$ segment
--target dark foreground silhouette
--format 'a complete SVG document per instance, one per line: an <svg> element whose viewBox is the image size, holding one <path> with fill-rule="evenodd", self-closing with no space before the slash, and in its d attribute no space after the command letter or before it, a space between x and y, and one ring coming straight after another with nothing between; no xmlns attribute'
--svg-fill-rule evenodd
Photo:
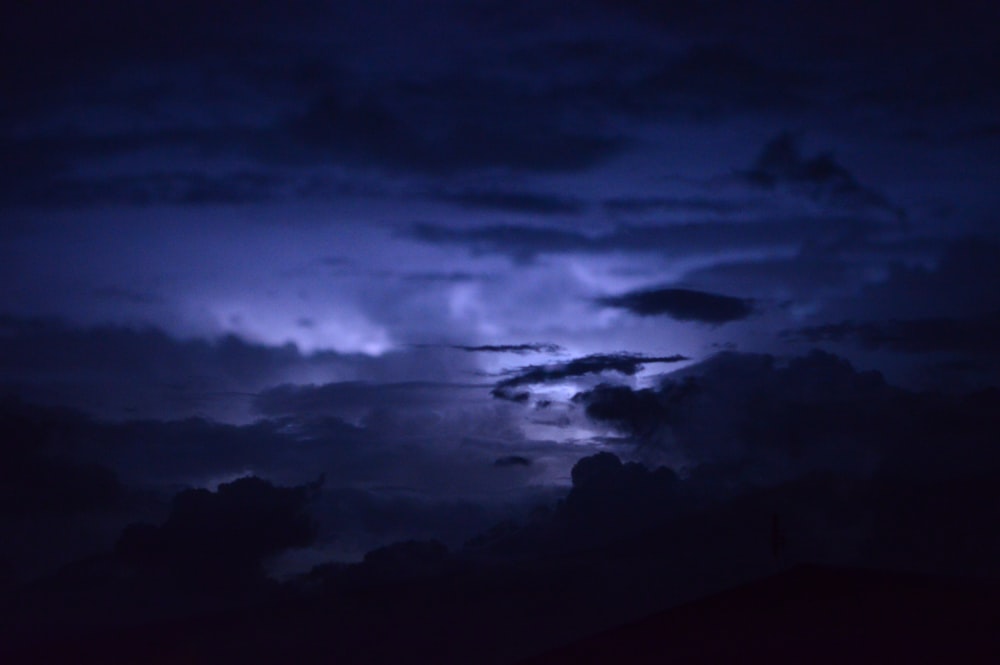
<svg viewBox="0 0 1000 665"><path fill-rule="evenodd" d="M521 665L545 665L615 663L639 665L666 663L941 663L1000 662L1000 586L916 575L802 565L781 574L699 600L593 636L526 661Z"/></svg>
<svg viewBox="0 0 1000 665"><path fill-rule="evenodd" d="M587 620L578 609L587 605L586 594L559 596L556 589L540 589L531 594L498 573L490 578L457 573L448 584L399 581L294 602L280 599L237 610L218 611L197 617L101 630L88 634L37 636L28 644L8 644L0 650L0 661L7 663L467 663L522 663L529 665L600 663L689 663L1000 662L1000 586L960 579L816 566L799 567L579 639Z"/></svg>

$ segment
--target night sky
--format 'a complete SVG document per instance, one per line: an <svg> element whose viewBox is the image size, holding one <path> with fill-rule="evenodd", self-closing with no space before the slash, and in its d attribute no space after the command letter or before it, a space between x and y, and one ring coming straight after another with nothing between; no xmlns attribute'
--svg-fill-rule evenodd
<svg viewBox="0 0 1000 665"><path fill-rule="evenodd" d="M646 0L511 3L488 0L97 1L6 2L0 20L0 382L5 422L31 422L34 449L7 445L6 503L6 575L17 580L112 545L124 524L140 518L162 522L171 492L208 488L251 474L285 486L325 480L313 510L321 529L313 545L285 555L276 570L301 570L324 560L356 560L368 549L403 538L436 537L453 546L498 522L565 496L576 461L604 450L711 488L780 484L818 470L865 477L888 468L985 468L1000 456L985 446L987 415L969 416L961 404L1000 382L1000 4L990 2ZM933 447L946 439L964 452L949 454Z"/></svg>

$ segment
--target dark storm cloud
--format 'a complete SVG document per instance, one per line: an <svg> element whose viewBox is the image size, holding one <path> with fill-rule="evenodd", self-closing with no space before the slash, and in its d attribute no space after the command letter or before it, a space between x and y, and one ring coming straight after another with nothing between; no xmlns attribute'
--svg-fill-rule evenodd
<svg viewBox="0 0 1000 665"><path fill-rule="evenodd" d="M83 8L70 1L55 1L44 7L21 7L5 12L9 39L4 41L6 53L21 55L32 53L39 42L56 44L61 50L51 55L53 65L68 67L75 65L72 55L98 61L112 61L122 57L139 57L150 60L189 53L195 48L210 52L232 48L232 39L244 44L266 37L254 33L262 25L282 26L290 22L297 24L322 12L322 3L297 0L277 9L265 1L219 3L208 11L200 3L187 1L175 2L155 0L140 8L124 0L109 0L96 7ZM106 50L95 49L98 44Z"/></svg>
<svg viewBox="0 0 1000 665"><path fill-rule="evenodd" d="M690 463L748 463L741 473L759 473L761 478L787 477L816 467L861 471L896 441L903 444L911 427L908 423L910 399L904 392L887 385L877 372L857 372L846 360L819 351L782 362L771 356L725 352L666 378L657 389L634 390L624 386L602 386L578 394L573 400L586 406L587 416L617 428L639 444L683 454Z"/></svg>
<svg viewBox="0 0 1000 665"><path fill-rule="evenodd" d="M995 238L979 236L944 242L939 240L920 248L921 263L889 262L887 274L877 282L860 283L853 291L835 295L803 325L784 331L785 340L842 344L844 350L868 351L888 366L896 362L895 371L908 367L906 376L897 374L899 380L931 390L962 391L996 384L998 375L994 342L1000 301L994 284L1000 283L1000 251Z"/></svg>
<svg viewBox="0 0 1000 665"><path fill-rule="evenodd" d="M519 354L532 353L558 353L563 350L561 346L551 343L527 343L523 344L493 345L479 345L475 346L455 345L450 348L472 352L505 353L515 353Z"/></svg>
<svg viewBox="0 0 1000 665"><path fill-rule="evenodd" d="M543 456L564 453L550 444L526 444L513 422L488 401L485 387L476 388L477 402L457 401L455 391L440 390L430 395L398 386L357 388L356 395L341 385L340 392L348 395L337 404L327 402L317 414L310 404L285 404L289 409L300 406L300 411L239 426L198 418L112 422L91 419L77 412L19 405L12 418L0 419L7 436L0 452L5 463L2 473L18 474L6 486L21 499L9 506L13 514L27 514L34 507L68 512L128 507L128 487L158 492L179 486L212 487L218 482L254 472L280 482L300 482L325 471L332 488L365 488L390 494L403 485L429 501L473 495L510 493L506 480L494 477L490 466L496 458L513 454ZM340 409L358 417L362 425L353 425L332 414ZM479 415L469 416L477 403L484 407ZM45 485L50 480L59 484L55 488ZM351 527L364 531L364 524Z"/></svg>
<svg viewBox="0 0 1000 665"><path fill-rule="evenodd" d="M815 298L817 294L838 293L861 281L857 260L840 256L832 252L818 252L805 248L792 257L765 258L756 260L723 261L709 266L699 267L684 274L679 281L713 288L724 289L739 285L745 292L762 294L766 293L781 297Z"/></svg>
<svg viewBox="0 0 1000 665"><path fill-rule="evenodd" d="M830 11L830 21L817 21L815 10L781 6L784 30L774 25L773 12L734 3L666 10L645 2L622 8L597 1L577 20L558 7L482 11L445 3L413 16L446 28L434 51L462 64L471 44L455 36L468 21L477 26L466 40L480 39L468 64L442 68L419 40L405 41L365 10L310 1L277 8L261 2L206 9L193 3L150 3L141 12L124 2L110 2L86 11L62 1L51 12L25 8L5 12L4 60L11 63L0 113L21 122L58 115L66 107L86 118L95 108L145 120L100 130L57 122L61 133L41 129L15 135L53 143L10 153L21 170L5 180L6 199L48 205L60 196L94 205L107 198L216 203L259 199L212 163L190 169L191 183L138 183L137 173L88 188L88 180L68 177L110 155L145 155L178 149L257 161L262 170L321 165L367 167L434 175L472 169L508 169L528 172L577 171L599 165L632 145L611 129L620 115L709 117L763 110L801 110L814 102L816 86L860 87L827 81L829 57L815 44L852 45L846 62L868 64L870 49L911 54L922 37L948 52L934 76L939 97L955 98L996 88L987 77L962 71L991 72L997 56L960 57L982 46L993 10L971 10L967 3L949 9L962 30L948 30L891 2L892 11ZM545 214L575 214L578 202L537 193L458 193L457 204ZM372 57L357 31L372 30L365 42L393 39L393 64L358 65ZM822 185L845 199L876 202L877 193L843 179ZM653 24L694 30L701 39L665 40L646 29ZM199 109L222 109L223 121L206 122ZM168 122L156 118L151 109L177 105ZM877 96L885 82L877 80L862 93ZM643 17L643 29L620 19L627 15ZM562 31L538 28L557 23L573 26ZM910 49L885 48L894 39ZM813 159L805 166L831 168ZM924 86L904 85L912 94Z"/></svg>
<svg viewBox="0 0 1000 665"><path fill-rule="evenodd" d="M516 467L526 467L531 466L532 462L529 458L517 455L513 455L497 458L494 462L494 466L499 468Z"/></svg>
<svg viewBox="0 0 1000 665"><path fill-rule="evenodd" d="M463 73L445 79L440 73L414 76L403 64L383 72L349 65L360 58L351 27L375 17L366 12L307 1L278 9L264 3L210 8L155 2L138 12L127 3L110 2L83 12L68 2L46 13L27 8L4 12L3 61L13 63L0 96L0 144L4 149L0 200L7 205L61 207L106 205L255 203L327 195L329 187L300 182L300 167L347 167L435 174L494 168L529 171L579 171L599 164L626 148L627 141L607 131L603 123L580 113L576 104L502 81ZM578 213L580 202L528 192L472 192L455 194L457 205L538 213ZM128 173L106 172L114 159L131 158ZM449 7L433 9L442 24L457 20ZM233 159L253 164L246 172L231 173ZM163 162L177 164L174 171L164 172ZM400 52L419 46L400 44ZM420 55L399 62L420 62Z"/></svg>
<svg viewBox="0 0 1000 665"><path fill-rule="evenodd" d="M334 418L262 420L245 426L229 425L201 418L178 420L134 420L122 422L100 421L71 410L36 406L9 399L0 406L0 423L6 436L0 450L5 462L3 471L12 474L6 487L20 498L9 506L11 513L25 515L37 510L72 512L129 508L139 501L134 488L156 491L172 487L210 484L212 478L225 478L250 469L264 470L273 477L301 479L303 456L322 468L334 455L341 466L357 465L366 440L363 431Z"/></svg>
<svg viewBox="0 0 1000 665"><path fill-rule="evenodd" d="M733 551L746 552L738 565L747 567L741 575L754 577L774 568L764 537L770 525L775 524L788 537L778 554L796 561L827 561L852 566L871 566L973 575L996 575L1000 541L983 537L983 525L996 522L997 456L984 468L965 467L942 475L911 475L887 462L874 476L810 473L759 484L759 478L743 484L731 484L732 469L706 465L680 477L663 466L654 470L605 452L581 459L572 469L573 489L553 510L526 524L499 526L470 542L468 546L523 556L557 552L600 552L594 560L603 572L613 569L609 561L621 561L632 577L644 556L650 559L650 574L641 578L646 586L669 561L669 569L683 571L700 570L712 575L733 571ZM995 421L995 415L987 416L984 405L963 404L946 406L947 418L970 419L982 426ZM937 431L919 443L945 457L949 446ZM965 443L972 430L963 428L951 434ZM923 459L917 466L927 472L930 459Z"/></svg>
<svg viewBox="0 0 1000 665"><path fill-rule="evenodd" d="M470 190L451 193L444 193L431 196L430 198L447 202L469 209L483 209L542 215L574 215L585 211L586 204L580 199L549 194L526 191L484 190Z"/></svg>
<svg viewBox="0 0 1000 665"><path fill-rule="evenodd" d="M5 199L12 203L38 204L64 190L67 203L84 195L73 191L93 187L95 203L107 198L178 197L189 190L192 203L250 199L255 185L261 198L284 185L293 186L297 167L329 164L440 174L479 168L506 168L529 171L576 171L592 167L619 152L627 146L625 139L605 133L596 123L586 123L581 131L571 131L558 124L540 106L545 100L528 101L517 91L500 88L483 92L488 83L443 83L428 90L425 84L401 88L392 79L382 80L363 79L340 72L336 88L323 93L294 91L293 110L278 114L267 101L272 92L249 84L230 104L262 107L269 122L248 125L245 113L216 128L191 124L139 131L127 129L101 133L79 129L59 135L22 138L0 137L21 170L11 171L2 191ZM207 157L191 172L133 174L108 177L107 181L70 176L73 167L116 156L189 150ZM474 191L440 195L462 205L534 212L579 211L580 201L529 192ZM227 174L211 159L226 156L255 160L261 171ZM430 105L441 107L415 116L428 95ZM487 106L467 97L466 92L475 93ZM455 121L456 109L468 108L468 112ZM481 110L498 104L508 106L485 113ZM302 194L316 193L301 185L296 191ZM234 79L245 78L247 72L233 72ZM319 82L320 88L330 88L330 82ZM272 169L285 170L280 178ZM185 101L180 92L174 101Z"/></svg>
<svg viewBox="0 0 1000 665"><path fill-rule="evenodd" d="M165 301L164 297L156 293L140 291L118 287L105 287L94 290L93 295L98 298L113 301L136 305L154 305L163 304Z"/></svg>
<svg viewBox="0 0 1000 665"><path fill-rule="evenodd" d="M155 327L102 326L83 328L74 328L54 320L1 317L0 332L4 340L4 349L0 356L0 367L12 370L24 368L41 372L61 368L106 368L110 371L140 375L155 376L171 368L192 370L192 374L219 372L250 381L256 376L286 366L315 361L332 361L349 357L328 350L306 355L292 344L272 346L250 342L234 334L225 335L216 340L198 339L177 339Z"/></svg>
<svg viewBox="0 0 1000 665"><path fill-rule="evenodd" d="M113 421L80 426L61 438L68 457L111 469L127 484L160 486L178 483L203 485L250 469L284 481L300 482L302 466L329 470L339 484L390 478L417 486L434 477L436 490L458 494L491 484L475 481L478 468L488 477L490 462L524 439L512 418L488 398L489 384L473 385L398 380L400 376L442 376L441 357L426 352L390 354L377 359L326 352L305 354L291 345L272 347L250 343L232 335L215 340L178 340L158 330L106 327L75 329L53 322L4 319L0 365L3 390L43 404L67 404ZM326 385L290 385L285 382L303 377L364 376L368 381L341 381ZM189 417L208 413L244 423L252 416L273 416L246 426ZM461 441L468 445L459 455L453 450ZM458 356L448 367L462 366L464 359ZM471 477L470 485L453 489Z"/></svg>
<svg viewBox="0 0 1000 665"><path fill-rule="evenodd" d="M640 115L654 114L671 115L683 114L700 118L758 110L785 110L806 106L809 102L806 96L809 87L815 83L814 76L787 67L781 68L766 65L730 46L699 46L691 49L681 57L623 91L624 109Z"/></svg>
<svg viewBox="0 0 1000 665"><path fill-rule="evenodd" d="M539 511L525 524L510 523L499 525L468 542L465 549L536 555L546 552L566 551L615 541L625 534L661 526L664 520L675 517L692 504L684 494L685 487L675 472L665 467L650 469L637 462L624 462L611 452L601 452L578 460L571 470L571 487L569 493L550 510ZM640 545L633 555L644 548ZM626 547L637 545L630 541Z"/></svg>
<svg viewBox="0 0 1000 665"><path fill-rule="evenodd" d="M625 531L644 523L654 523L675 512L677 508L678 477L672 470L662 467L652 470L634 462L624 464L613 454L605 452L580 459L571 471L572 489L559 507L558 517L577 527L592 528L607 532Z"/></svg>
<svg viewBox="0 0 1000 665"><path fill-rule="evenodd" d="M252 472L283 483L302 483L325 471L330 481L311 512L321 523L325 547L334 539L374 547L399 537L443 537L461 539L509 515L512 505L520 506L523 499L510 495L510 477L494 472L493 461L512 454L543 456L562 453L551 445L519 445L516 433L506 432L500 421L479 418L460 431L439 414L415 425L411 419L401 424L407 436L401 445L386 437L385 423L409 407L394 395L404 389L392 385L382 392L368 391L384 407L370 429L352 426L334 417L301 415L261 420L249 425L230 425L203 419L102 422L68 410L29 406L16 401L0 403L0 488L5 502L0 512L0 531L7 540L0 559L9 557L15 573L63 564L69 557L91 554L114 541L107 529L138 519L153 519L164 508L157 497L177 487L214 487L217 483ZM461 455L441 448L458 430L465 436L485 425L498 439L463 438ZM410 401L410 412L428 411L427 401ZM83 521L85 517L104 520L93 530ZM461 499L472 487L479 499ZM415 428L428 444L414 443ZM83 532L95 531L93 538L81 542ZM465 405L457 408L467 420ZM178 563L170 555L164 564ZM495 499L482 499L493 490Z"/></svg>
<svg viewBox="0 0 1000 665"><path fill-rule="evenodd" d="M597 302L603 306L624 309L638 316L652 316L665 315L676 320L685 321L694 321L719 325L748 318L755 312L755 306L752 300L718 294L679 288L653 288L634 291L619 295L599 298Z"/></svg>
<svg viewBox="0 0 1000 665"><path fill-rule="evenodd" d="M263 203L286 198L295 191L294 184L274 174L250 171L226 174L187 171L183 172L155 172L138 175L126 175L87 179L58 177L31 182L25 186L4 188L0 193L4 202L12 205L60 208L73 208L80 206L124 205L129 206L184 205L225 205Z"/></svg>
<svg viewBox="0 0 1000 665"><path fill-rule="evenodd" d="M593 243L589 237L581 233L559 229L549 229L518 225L496 225L478 229L454 228L428 223L415 223L407 233L419 240L435 244L467 246L473 252L507 254L518 260L530 260L539 254L550 253L563 253L583 250Z"/></svg>
<svg viewBox="0 0 1000 665"><path fill-rule="evenodd" d="M4 27L0 58L9 65L1 86L0 117L20 120L65 102L87 101L96 92L113 101L147 109L164 91L153 81L134 81L132 85L116 83L114 75L131 65L150 69L195 63L200 66L247 61L246 54L280 56L283 46L294 39L294 29L317 24L330 10L322 3L303 0L278 6L258 1L244 3L222 2L208 8L196 2L169 2L156 0L138 5L120 0L110 0L91 6L60 0L41 6L6 6L0 16Z"/></svg>
<svg viewBox="0 0 1000 665"><path fill-rule="evenodd" d="M256 373L303 360L304 356L292 345L274 347L248 342L235 335L229 335L215 341L201 339L179 340L154 327L101 326L86 328L76 328L53 319L23 319L7 316L0 318L0 334L4 340L3 351L0 355L0 367L9 370L28 369L41 372L67 368L103 369L138 376L155 376L171 368L192 370L191 374L208 373L217 368L238 378L251 379ZM336 353L324 352L324 356L337 357Z"/></svg>
<svg viewBox="0 0 1000 665"><path fill-rule="evenodd" d="M782 133L766 144L751 168L741 174L754 186L767 189L783 186L787 186L820 203L859 209L871 208L889 211L898 216L902 216L904 212L892 206L882 194L862 185L852 174L835 160L832 154L823 154L806 159L801 153L795 137L789 133Z"/></svg>
<svg viewBox="0 0 1000 665"><path fill-rule="evenodd" d="M205 486L214 478L225 477L251 469L266 472L270 477L301 480L303 459L309 459L309 468L327 469L330 458L336 458L343 465L356 464L367 441L364 431L336 418L297 419L286 418L262 419L248 425L232 425L201 418L189 418L181 420L133 420L117 423L96 421L89 427L82 427L65 438L64 450L70 454L99 461L115 469L124 482L146 487Z"/></svg>
<svg viewBox="0 0 1000 665"><path fill-rule="evenodd" d="M581 78L594 78L598 75L612 75L625 69L629 71L651 69L662 65L662 53L651 45L637 41L596 34L588 37L545 39L529 45L514 49L508 58L512 64L534 72L544 72L554 66L563 68Z"/></svg>
<svg viewBox="0 0 1000 665"><path fill-rule="evenodd" d="M364 358L327 351L305 355L293 345L271 346L253 343L231 334L217 339L178 339L154 327L99 326L79 329L55 320L25 319L0 316L0 380L6 388L45 403L64 403L110 415L124 415L122 410L135 409L147 413L150 407L159 415L190 414L220 400L239 399L271 382L284 380L286 374L311 367L332 369L365 364ZM117 297L136 294L111 291Z"/></svg>
<svg viewBox="0 0 1000 665"><path fill-rule="evenodd" d="M231 584L246 584L256 578L263 579L262 560L291 547L304 547L313 543L318 529L308 510L309 504L320 490L322 479L314 484L291 487L278 487L258 477L248 476L219 486L215 492L203 489L187 490L174 496L167 520L160 526L134 523L125 529L116 547L116 553L127 562L144 566L162 567L174 574L180 583L198 588L224 588Z"/></svg>
<svg viewBox="0 0 1000 665"><path fill-rule="evenodd" d="M585 72L582 82L560 83L567 59L549 57L544 68L510 65L504 48L482 53L496 68L481 75L459 70L416 77L400 68L376 73L344 65L353 55L335 26L325 35L318 25L349 26L359 15L343 21L317 19L338 11L312 2L279 11L257 5L242 13L227 7L211 12L154 5L147 14L115 3L87 15L66 35L45 33L43 17L29 10L13 16L34 39L14 40L11 61L34 63L40 68L37 105L52 112L60 95L71 95L86 107L88 98L71 91L86 74L94 100L148 118L148 106L166 101L184 107L216 104L227 109L228 119L212 127L188 112L174 114L173 122L140 130L70 128L64 133L23 138L27 158L15 161L29 166L36 161L43 172L16 174L21 185L5 187L7 199L23 204L90 204L111 200L219 203L267 200L281 183L258 183L252 187L206 162L189 173L110 176L106 183L67 176L79 167L111 156L187 150L209 155L256 159L263 170L327 164L441 174L462 170L504 168L529 172L577 171L598 165L631 145L608 128L607 115L622 112L712 112L720 108L782 104L799 82L785 73L775 72L728 47L696 47L634 80L618 83L617 68L604 75ZM580 212L579 200L529 192L468 192L453 195L459 205L548 214ZM313 53L309 46L289 44L295 28L337 44L334 55ZM645 71L664 57L628 47L630 71ZM120 74L130 67L147 67L151 75L144 85ZM48 54L73 50L73 58L38 58L38 44L49 45ZM192 63L213 62L213 75L189 72ZM459 20L448 7L437 7L442 23ZM24 102L30 97L25 90L8 98ZM256 61L245 64L245 52L258 53ZM83 55L79 68L66 64ZM541 48L551 47L551 37L541 40ZM225 87L213 78L225 72ZM311 192L298 188L293 193L304 197ZM258 20L275 29L259 30ZM527 82L539 76L544 86Z"/></svg>
<svg viewBox="0 0 1000 665"><path fill-rule="evenodd" d="M766 355L727 352L668 376L655 388L635 390L628 387L603 385L578 394L573 401L585 406L588 417L616 428L639 446L683 455L689 465L706 465L736 481L766 484L817 469L866 474L880 467L886 473L933 478L1000 467L1000 455L990 442L995 420L996 390L989 390L961 397L917 393L889 385L878 372L856 370L846 359L815 350L807 355L782 360Z"/></svg>
<svg viewBox="0 0 1000 665"><path fill-rule="evenodd" d="M215 127L185 124L136 129L132 125L94 130L79 125L58 133L32 133L27 136L6 136L0 126L0 144L8 155L0 165L4 177L0 185L0 205L58 208L110 205L152 206L157 204L194 205L262 203L281 199L292 195L316 197L324 193L313 178L286 169L285 164L269 165L254 155L260 145L276 141L275 129L247 126L239 117ZM130 161L130 167L123 171L106 165L125 159ZM224 157L238 157L245 165L234 169L231 162L224 163ZM326 191L346 187L340 183L327 183ZM258 163L245 164L249 156ZM147 115L149 110L139 109L138 114ZM164 168L163 163L171 163L173 168Z"/></svg>
<svg viewBox="0 0 1000 665"><path fill-rule="evenodd" d="M114 471L98 463L76 460L59 450L60 440L70 433L89 427L91 423L82 415L66 410L49 410L30 406L11 399L0 399L0 516L76 513L117 508L129 501L128 493Z"/></svg>
<svg viewBox="0 0 1000 665"><path fill-rule="evenodd" d="M782 113L805 110L814 104L825 78L815 67L806 67L798 60L760 57L754 45L741 45L728 38L699 40L692 44L690 39L665 40L640 28L634 29L631 37L618 32L605 32L598 26L590 25L591 39L562 41L552 36L539 40L534 46L515 51L510 59L511 73L530 80L544 81L549 92L544 99L557 108L578 107L644 119L716 120L737 114Z"/></svg>
<svg viewBox="0 0 1000 665"><path fill-rule="evenodd" d="M629 142L604 131L600 115L580 109L614 109L624 98L634 108L647 110L660 106L715 106L724 102L710 97L733 93L733 84L754 75L743 90L758 90L765 97L773 94L754 68L726 51L694 50L676 64L632 90L589 84L574 90L550 84L544 94L498 79L468 77L400 82L389 75L379 80L339 71L321 75L302 90L293 91L296 111L261 125L234 119L218 130L192 124L136 132L98 133L81 132L22 141L30 159L17 161L28 165L44 154L47 178L19 175L21 186L6 188L8 200L39 205L62 192L64 202L79 200L88 184L94 186L92 205L105 198L156 199L159 189L163 198L190 198L192 202L250 198L243 187L209 165L206 172L187 174L196 193L184 197L176 191L183 183L163 182L165 175L114 177L106 183L67 178L63 172L69 165L108 156L179 147L252 158L274 167L323 162L406 170L435 174L467 169L503 167L528 171L574 171L589 168L626 148ZM538 194L511 192L474 192L454 194L456 204L541 213L580 212L580 201ZM249 80L238 99L249 109L275 94L265 82ZM247 79L248 71L233 71L234 79ZM316 89L328 88L325 94L315 95ZM208 197L197 192L215 192Z"/></svg>
<svg viewBox="0 0 1000 665"><path fill-rule="evenodd" d="M442 404L450 392L454 397L460 392L483 387L473 385L425 382L375 383L360 381L350 381L316 385L283 385L269 388L253 398L253 407L257 413L269 416L292 414L301 415L312 415L339 412L357 413L385 407L400 408L429 408Z"/></svg>
<svg viewBox="0 0 1000 665"><path fill-rule="evenodd" d="M416 539L436 539L456 548L470 537L501 521L508 521L513 517L522 518L539 503L553 500L559 493L550 489L538 492L512 505L500 506L460 499L440 500L414 494L363 491L347 489L325 490L319 498L316 509L332 526L329 534L320 533L335 540L342 538L345 531L365 549L396 547L387 544ZM487 471L504 482L524 467L500 469L487 464Z"/></svg>
<svg viewBox="0 0 1000 665"><path fill-rule="evenodd" d="M871 221L854 217L822 217L811 218L792 217L781 219L767 218L752 222L719 221L655 225L617 225L604 232L592 234L567 229L524 225L494 225L475 228L460 228L428 223L416 223L409 228L408 234L421 241L433 244L464 246L473 253L506 255L517 261L528 262L540 255L552 254L625 252L662 254L670 256L694 253L716 253L737 249L753 249L772 250L779 247L799 247L807 242L819 247L841 248L863 244L877 229Z"/></svg>
<svg viewBox="0 0 1000 665"><path fill-rule="evenodd" d="M982 141L994 141L1000 138L1000 122L990 122L988 123L980 123L963 130L956 131L949 135L949 139L958 142L969 142L974 143Z"/></svg>
<svg viewBox="0 0 1000 665"><path fill-rule="evenodd" d="M663 3L647 0L626 0L622 2L609 0L595 0L594 4L612 12L625 12L648 21L651 20L669 27L678 28L691 25L693 21L700 19L711 18L715 12L740 5L730 0L713 0L706 2L695 0L681 0L677 2Z"/></svg>
<svg viewBox="0 0 1000 665"><path fill-rule="evenodd" d="M483 282L495 279L495 276L482 273L478 273L466 271L452 271L450 272L429 272L405 273L397 275L402 280L408 281L432 283L457 284L475 282Z"/></svg>
<svg viewBox="0 0 1000 665"><path fill-rule="evenodd" d="M665 397L661 391L649 389L634 390L627 386L601 384L594 389L576 394L572 401L585 404L587 415L591 418L614 426L634 436L642 438L653 435L658 427L670 422L671 415L666 408L671 399L676 400L679 391ZM691 390L694 383L681 384L683 390Z"/></svg>
<svg viewBox="0 0 1000 665"><path fill-rule="evenodd" d="M646 356L635 354L619 353L617 354L594 354L573 359L569 362L526 366L509 372L510 376L497 382L491 393L495 397L516 401L527 401L527 393L512 390L527 385L555 382L563 379L606 372L615 372L631 376L640 371L647 363L675 363L689 360L686 356L679 355L665 356Z"/></svg>
<svg viewBox="0 0 1000 665"><path fill-rule="evenodd" d="M702 198L658 197L617 197L604 201L603 208L613 215L629 215L659 212L680 212L713 213L722 215L735 213L745 209L747 203L720 199Z"/></svg>
<svg viewBox="0 0 1000 665"><path fill-rule="evenodd" d="M109 546L118 530L130 520L138 519L158 509L158 499L146 493L135 491L106 459L93 455L86 441L100 438L100 427L84 415L65 409L42 408L4 397L0 399L0 587L11 581L26 581L35 576L48 573L76 558L91 555Z"/></svg>
<svg viewBox="0 0 1000 665"><path fill-rule="evenodd" d="M903 320L938 317L953 318L979 317L1000 310L1000 293L994 286L1000 282L1000 244L995 236L973 236L936 243L932 256L936 259L932 266L891 263L886 278L863 289L860 296L840 304L837 311L846 313L844 319L874 320L892 318Z"/></svg>
<svg viewBox="0 0 1000 665"><path fill-rule="evenodd" d="M879 55L884 64L898 65L910 59L926 66L918 57L931 51L950 56L965 52L975 52L992 44L990 28L1000 17L1000 13L994 5L973 0L960 0L945 7L936 7L928 4L916 6L903 0L892 0L876 6L846 5L835 0L823 0L805 5L795 3L739 2L731 0L691 1L664 3L636 0L616 1L598 0L595 4L618 16L629 15L648 24L656 24L669 33L685 35L695 32L708 41L728 39L774 54L795 55L806 61L828 59L836 52L840 62L877 68Z"/></svg>
<svg viewBox="0 0 1000 665"><path fill-rule="evenodd" d="M876 322L859 322L847 321L839 323L805 327L795 330L783 331L782 336L791 339L798 339L812 343L829 342L848 342L870 349L887 350L913 354L941 352L953 352L973 355L1000 356L1000 312L981 317L966 319L944 318L944 317Z"/></svg>
<svg viewBox="0 0 1000 665"><path fill-rule="evenodd" d="M531 108L492 109L499 100L493 100L488 114L455 115L455 108L447 114L432 114L425 118L408 117L371 95L353 99L340 94L332 94L313 101L303 113L289 122L285 129L291 142L279 150L291 159L329 160L360 166L400 169L431 174L446 174L471 169L507 168L520 171L569 172L585 170L598 164L622 150L627 145L623 139L598 133L568 130ZM434 89L430 94L447 97L460 91Z"/></svg>

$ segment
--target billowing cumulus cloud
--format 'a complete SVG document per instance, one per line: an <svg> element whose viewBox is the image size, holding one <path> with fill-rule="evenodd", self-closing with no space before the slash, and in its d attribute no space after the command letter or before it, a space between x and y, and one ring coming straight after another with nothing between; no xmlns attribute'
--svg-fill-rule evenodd
<svg viewBox="0 0 1000 665"><path fill-rule="evenodd" d="M752 300L682 288L653 288L634 291L619 295L600 298L596 301L605 307L620 308L638 316L651 316L664 315L679 321L693 321L717 325L745 319L754 314L755 308Z"/></svg>
<svg viewBox="0 0 1000 665"><path fill-rule="evenodd" d="M652 472L641 464L633 463L623 464L613 453L603 452L580 460L573 468L571 474L573 486L561 509L568 520L608 528L623 515L635 515L645 507L653 507L660 515L643 518L653 521L672 511L678 481L676 474L663 466Z"/></svg>
<svg viewBox="0 0 1000 665"><path fill-rule="evenodd" d="M196 588L221 588L237 591L263 574L261 567L264 559L292 547L303 547L312 543L316 536L316 526L308 511L308 505L322 487L322 479L312 484L293 487L278 487L260 478L249 476L219 485L215 492L203 489L182 491L173 498L169 515L163 525L133 524L124 530L115 550L125 561L147 567L163 567L176 577L178 583Z"/></svg>
<svg viewBox="0 0 1000 665"><path fill-rule="evenodd" d="M735 464L745 479L786 477L816 466L864 470L910 427L906 422L909 399L874 372L858 372L842 358L820 352L782 362L772 356L726 352L665 378L657 388L635 390L627 387L601 386L578 394L573 400L585 406L587 415L622 432L638 444L660 450L687 464Z"/></svg>

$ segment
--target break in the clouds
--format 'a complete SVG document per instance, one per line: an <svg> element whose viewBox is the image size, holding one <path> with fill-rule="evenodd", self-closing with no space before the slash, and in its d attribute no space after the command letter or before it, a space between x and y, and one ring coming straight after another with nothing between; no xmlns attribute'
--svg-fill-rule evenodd
<svg viewBox="0 0 1000 665"><path fill-rule="evenodd" d="M564 379L606 372L614 372L630 376L636 374L647 364L668 363L677 363L690 359L685 356L678 354L667 356L648 356L624 353L594 354L573 359L569 361L544 365L533 365L508 371L510 375L496 383L491 393L495 397L516 401L525 401L530 397L528 392L514 390L519 387L556 382Z"/></svg>
<svg viewBox="0 0 1000 665"><path fill-rule="evenodd" d="M680 288L654 288L635 291L619 295L603 297L597 300L601 306L623 309L638 316L651 316L664 315L679 321L692 321L717 325L745 319L755 312L754 301L725 295Z"/></svg>

